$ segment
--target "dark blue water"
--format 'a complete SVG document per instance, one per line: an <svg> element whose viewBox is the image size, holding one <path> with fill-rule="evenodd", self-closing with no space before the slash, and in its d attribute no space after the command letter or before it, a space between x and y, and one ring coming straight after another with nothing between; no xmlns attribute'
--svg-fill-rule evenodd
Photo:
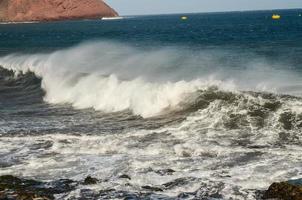
<svg viewBox="0 0 302 200"><path fill-rule="evenodd" d="M74 45L87 40L106 39L127 42L140 46L151 45L186 45L207 48L218 46L222 46L244 48L258 48L259 53L264 53L273 54L281 51L287 52L282 48L296 48L298 54L302 52L298 50L301 45L301 17L298 17L302 10L282 10L278 11L260 11L206 14L187 14L190 20L184 21L180 20L180 15L147 16L133 17L127 17L123 20L109 21L85 21L63 22L36 24L13 24L0 26L1 36L1 51L4 53L17 50L24 51L30 50L35 51L43 50L51 48L60 48ZM283 19L275 21L271 19L272 13L277 13L281 15ZM293 49L287 49L287 51L293 51Z"/></svg>
<svg viewBox="0 0 302 200"><path fill-rule="evenodd" d="M69 198L125 198L130 196L134 199L257 199L263 190L275 181L281 181L301 178L302 118L302 24L301 10L279 10L223 13L187 14L188 20L181 20L181 15L135 16L117 20L94 20L23 24L0 24L0 175L8 174L48 181L65 178L80 180L89 175L97 177L100 181L95 188L79 186ZM281 20L271 20L274 13L281 14ZM127 174L131 179L119 179L122 174Z"/></svg>
<svg viewBox="0 0 302 200"><path fill-rule="evenodd" d="M5 54L15 52L38 52L58 49L75 45L88 40L111 40L125 42L139 47L146 48L181 45L188 48L207 49L230 49L239 51L234 59L252 52L261 56L267 57L277 62L288 61L294 69L301 67L302 52L301 48L302 44L302 21L300 16L301 10L281 10L279 11L260 11L206 14L187 14L190 20L184 21L180 20L181 15L127 17L123 20L109 21L82 21L33 24L20 24L0 25L0 53ZM272 14L279 13L283 19L275 21L271 19Z"/></svg>

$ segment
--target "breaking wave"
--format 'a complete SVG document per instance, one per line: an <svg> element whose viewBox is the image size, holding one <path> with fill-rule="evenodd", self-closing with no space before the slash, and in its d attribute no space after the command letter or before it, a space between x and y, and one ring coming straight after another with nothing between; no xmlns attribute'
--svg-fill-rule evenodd
<svg viewBox="0 0 302 200"><path fill-rule="evenodd" d="M99 195L107 195L109 199L121 194L119 188L128 192L153 188L170 197L186 191L197 198L206 194L219 194L226 199L255 199L255 190L267 188L271 182L298 177L301 173L302 115L301 74L253 55L244 56L235 62L229 56L237 54L228 50L204 50L194 51L179 47L175 49L140 49L118 43L108 42L82 44L71 48L46 54L14 54L0 58L0 105L2 113L0 117L0 143L2 155L0 175L8 174L19 175L20 171L24 177L36 177L45 180L52 180L58 177L80 180L91 174L103 181L96 186ZM128 184L119 178L123 174L129 175L132 181ZM79 109L94 108L90 110L73 110L69 105ZM80 189L70 194L78 196L77 192L85 191Z"/></svg>
<svg viewBox="0 0 302 200"><path fill-rule="evenodd" d="M156 116L167 112L183 110L200 103L200 96L206 91L212 90L225 91L213 100L220 100L226 93L234 94L239 98L246 91L275 93L275 95L288 94L293 96L300 96L302 92L302 83L299 75L288 70L281 70L274 66L270 66L268 61L258 58L247 57L250 60L243 60L238 63L226 63L222 61L235 52L202 50L195 52L180 47L175 50L170 48L142 50L119 43L109 42L98 42L94 43L86 43L75 47L46 54L21 55L17 54L10 55L0 58L0 63L2 67L0 79L18 80L20 77L31 74L30 79L41 86L45 93L44 101L53 104L70 104L79 109L90 108L105 112L116 112L129 110L134 114L146 118ZM234 66L242 64L240 68Z"/></svg>

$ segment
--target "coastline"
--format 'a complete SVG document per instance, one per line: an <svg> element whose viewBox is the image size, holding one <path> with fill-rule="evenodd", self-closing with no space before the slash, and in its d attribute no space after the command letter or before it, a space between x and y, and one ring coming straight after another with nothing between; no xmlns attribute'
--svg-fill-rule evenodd
<svg viewBox="0 0 302 200"><path fill-rule="evenodd" d="M45 182L36 180L19 178L11 175L0 176L0 199L20 199L33 200L37 199L44 200L54 200L59 197L64 198L68 197L73 198L72 192L82 199L99 199L126 198L131 197L134 199L146 199L155 196L169 199L188 198L188 197L197 199L201 198L219 199L223 197L213 188L203 187L194 192L187 192L183 191L174 197L161 194L170 187L176 184L180 184L186 179L177 179L171 182L166 183L162 185L152 186L150 185L142 186L140 190L132 193L113 188L101 189L95 191L96 186L102 182L106 182L106 180L99 180L91 176L87 176L85 179L78 181L67 179L60 179L49 182ZM302 179L297 180L291 180L283 182L271 184L267 190L255 190L255 198L259 200L274 199L279 199L302 200ZM130 186L132 178L125 174L118 176L117 178L122 180ZM165 171L169 173L174 171L170 169ZM203 191L204 195L200 196L200 191Z"/></svg>
<svg viewBox="0 0 302 200"><path fill-rule="evenodd" d="M82 21L87 21L96 20L105 21L122 20L126 18L121 16L119 17L104 17L100 18L86 19L72 19L56 20L52 20L36 21L6 21L0 22L0 25L15 24L33 24L46 23L61 22L65 22Z"/></svg>
<svg viewBox="0 0 302 200"><path fill-rule="evenodd" d="M30 21L18 22L10 21L12 22L7 21L9 22L0 22L0 25L15 24L29 24L42 23L42 21Z"/></svg>
<svg viewBox="0 0 302 200"><path fill-rule="evenodd" d="M104 17L118 17L119 15L116 11L103 1L93 0L88 0L84 3L79 0L70 1L58 0L54 3L50 0L40 1L12 0L3 0L0 4L0 21L9 23L14 22L21 22L23 23L41 21L39 22L58 21L72 20L87 19L96 19Z"/></svg>

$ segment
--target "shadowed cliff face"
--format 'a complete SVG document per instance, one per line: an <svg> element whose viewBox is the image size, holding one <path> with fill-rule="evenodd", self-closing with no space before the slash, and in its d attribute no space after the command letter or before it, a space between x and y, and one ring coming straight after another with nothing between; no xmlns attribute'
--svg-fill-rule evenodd
<svg viewBox="0 0 302 200"><path fill-rule="evenodd" d="M117 12L112 9L105 3L101 0L42 0L0 0L0 20L3 21L17 22L30 21L52 21L72 19L90 19L106 17L114 17L118 16Z"/></svg>

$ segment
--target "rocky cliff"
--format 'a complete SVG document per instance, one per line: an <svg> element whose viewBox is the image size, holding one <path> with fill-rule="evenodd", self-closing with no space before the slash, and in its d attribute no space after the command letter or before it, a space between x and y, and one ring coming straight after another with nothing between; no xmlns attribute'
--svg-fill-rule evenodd
<svg viewBox="0 0 302 200"><path fill-rule="evenodd" d="M118 16L117 12L110 8L106 3L101 0L0 0L0 21L18 22L33 21L56 21L61 20L84 19L92 19L106 17L114 17Z"/></svg>

